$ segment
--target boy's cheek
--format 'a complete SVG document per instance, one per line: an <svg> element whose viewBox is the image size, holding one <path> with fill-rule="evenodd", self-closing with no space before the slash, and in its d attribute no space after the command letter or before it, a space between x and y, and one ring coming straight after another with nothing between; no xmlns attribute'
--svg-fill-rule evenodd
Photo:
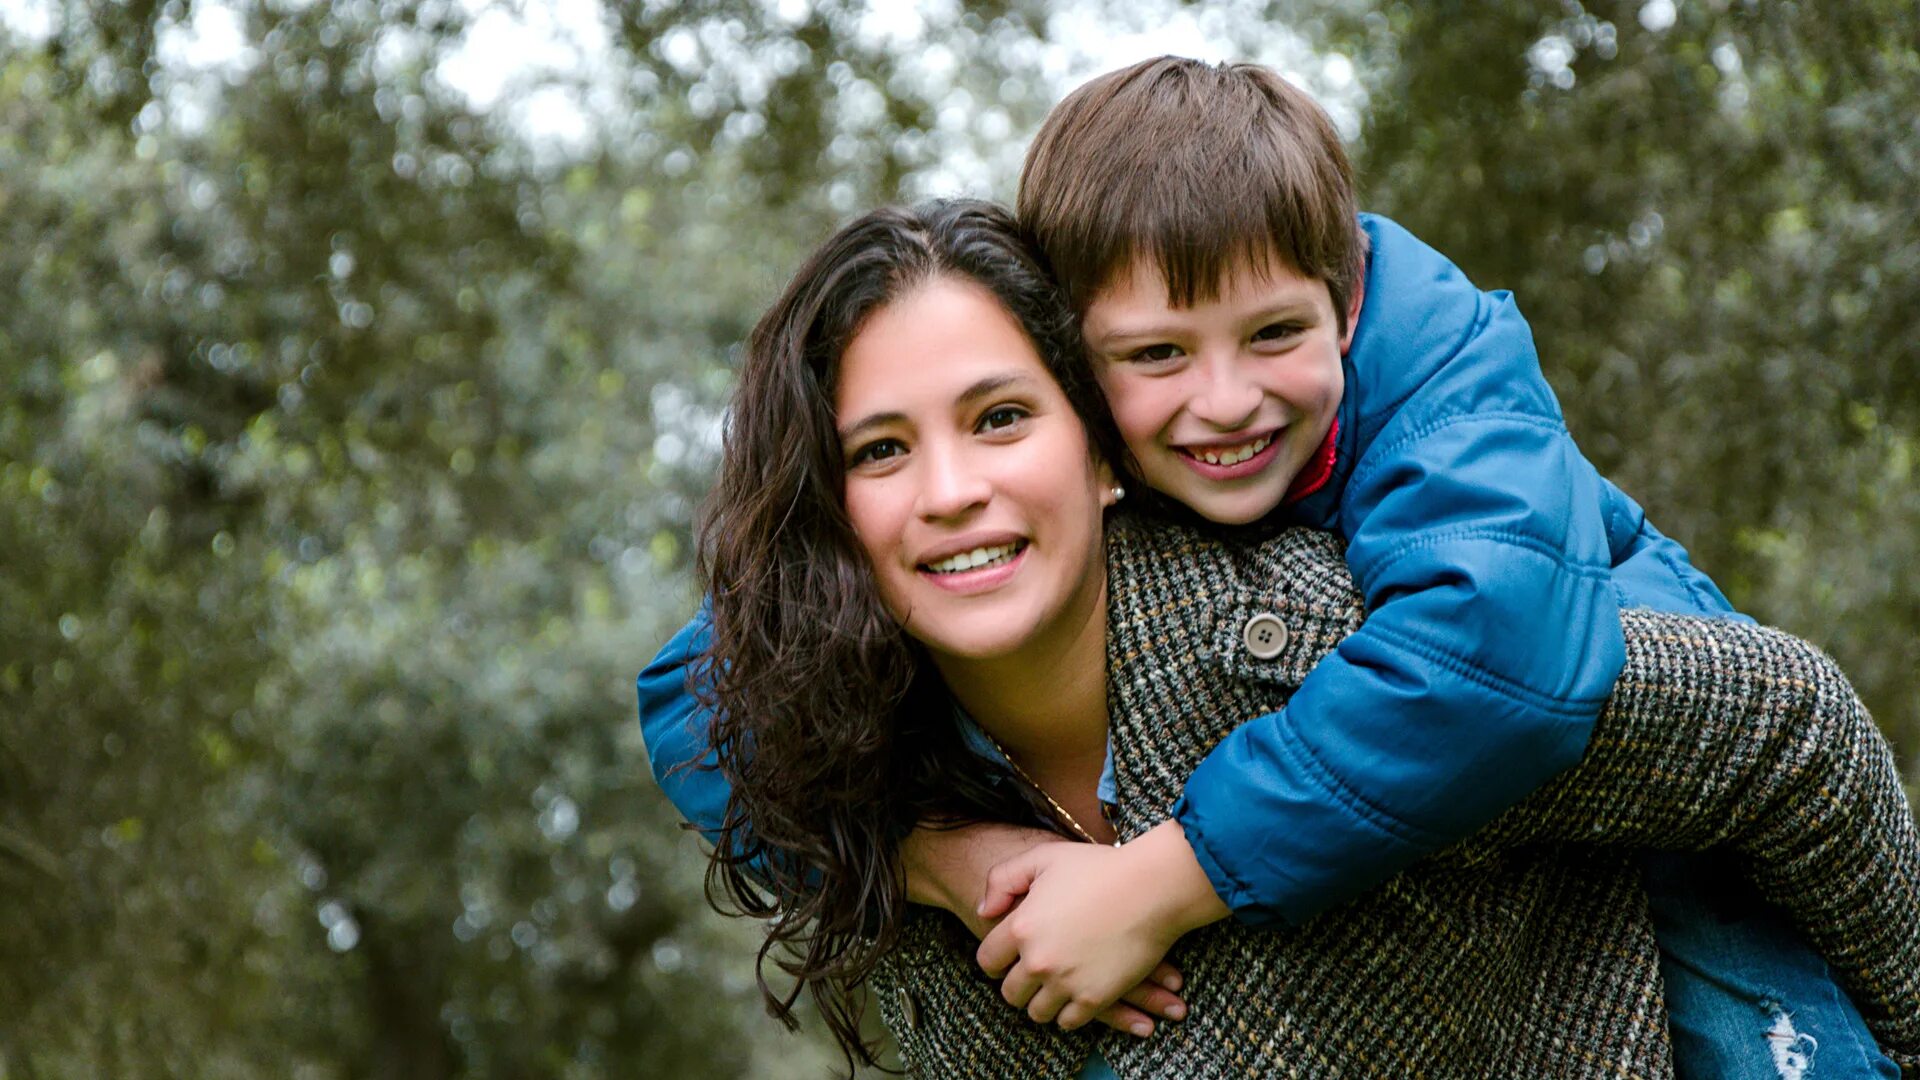
<svg viewBox="0 0 1920 1080"><path fill-rule="evenodd" d="M1152 445L1159 432L1177 409L1177 403L1169 405L1167 380L1154 380L1129 372L1125 365L1101 361L1096 367L1096 379L1128 447L1137 454Z"/></svg>

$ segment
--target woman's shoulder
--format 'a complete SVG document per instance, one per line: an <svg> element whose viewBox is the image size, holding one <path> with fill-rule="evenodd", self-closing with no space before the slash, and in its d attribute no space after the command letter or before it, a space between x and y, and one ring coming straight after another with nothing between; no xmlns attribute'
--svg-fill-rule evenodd
<svg viewBox="0 0 1920 1080"><path fill-rule="evenodd" d="M1345 560L1345 541L1331 531L1299 526L1273 527L1250 526L1224 527L1189 516L1183 518L1154 512L1129 511L1109 516L1107 549L1110 587L1117 599L1138 590L1214 597L1223 602L1249 601L1273 607L1352 617L1356 623L1364 603Z"/></svg>

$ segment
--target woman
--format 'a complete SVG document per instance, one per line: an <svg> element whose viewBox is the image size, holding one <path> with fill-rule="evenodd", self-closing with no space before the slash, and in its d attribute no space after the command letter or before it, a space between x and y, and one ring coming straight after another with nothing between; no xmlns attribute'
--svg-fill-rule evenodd
<svg viewBox="0 0 1920 1080"><path fill-rule="evenodd" d="M1294 530L1258 546L1226 547L1191 527L1123 519L1103 538L1101 511L1121 497L1106 462L1123 460L1097 394L1062 363L1079 344L1063 307L998 210L950 203L916 214L882 210L847 227L814 256L754 332L700 555L713 594L713 743L733 790L714 868L718 882L745 911L773 917L766 951L792 950L786 969L815 991L849 1054L860 1055L852 991L869 973L910 1064L937 1075L1072 1075L1093 1053L1093 1037L1026 1025L973 970L967 936L944 917L906 911L898 838L925 819L1036 819L1090 839L1150 840L1189 769L1223 732L1210 718L1270 711L1362 614L1332 538ZM1475 840L1413 869L1366 899L1289 933L1214 925L1181 941L1191 1015L1148 1042L1107 1036L1098 1049L1123 1075L1442 1074L1604 1075L1669 1071L1654 949L1635 870L1619 849L1564 847L1566 839L1682 847L1728 843L1756 858L1755 880L1797 913L1863 1002L1883 1041L1910 1062L1920 1041L1915 835L1886 752L1829 662L1791 639L1754 628L1637 614L1629 623L1630 671L1585 764ZM1020 776L1007 783L965 741L974 723ZM1119 808L1108 822L1094 793L1111 740ZM1209 912L1157 912L1176 935ZM1133 899L1187 894L1180 881L1163 881Z"/></svg>

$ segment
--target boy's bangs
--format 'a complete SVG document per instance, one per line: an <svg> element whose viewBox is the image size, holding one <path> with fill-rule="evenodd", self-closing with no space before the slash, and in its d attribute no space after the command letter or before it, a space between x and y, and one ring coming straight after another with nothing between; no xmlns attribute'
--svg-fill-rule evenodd
<svg viewBox="0 0 1920 1080"><path fill-rule="evenodd" d="M1104 76L1077 90L1050 115L1030 150L1019 193L1023 223L1033 231L1078 311L1083 311L1099 292L1140 265L1152 265L1163 275L1171 303L1184 307L1216 298L1229 274L1244 268L1288 270L1327 283L1341 312L1363 255L1364 236L1358 228L1350 167L1329 118L1309 97L1272 72L1249 64L1218 67L1168 56Z"/></svg>
<svg viewBox="0 0 1920 1080"><path fill-rule="evenodd" d="M1082 309L1094 296L1145 264L1158 271L1173 307L1186 308L1219 298L1232 276L1250 271L1264 276L1283 269L1311 279L1339 278L1337 268L1353 247L1334 237L1312 235L1313 225L1300 211L1300 202L1239 186L1215 183L1176 193L1163 184L1156 194L1178 196L1147 201L1115 200L1129 211L1112 215L1110 232L1095 239L1087 265L1106 268L1105 276L1074 303Z"/></svg>

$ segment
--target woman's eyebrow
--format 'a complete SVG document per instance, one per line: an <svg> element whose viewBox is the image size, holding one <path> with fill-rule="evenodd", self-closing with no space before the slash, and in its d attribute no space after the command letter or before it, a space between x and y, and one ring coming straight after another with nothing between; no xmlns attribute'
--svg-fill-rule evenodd
<svg viewBox="0 0 1920 1080"><path fill-rule="evenodd" d="M870 414L857 422L839 431L839 437L843 442L852 440L866 430L906 421L906 415L896 411Z"/></svg>
<svg viewBox="0 0 1920 1080"><path fill-rule="evenodd" d="M973 384L958 397L957 402L963 405L970 404L979 399L999 392L1010 387L1030 381L1029 377L1018 374L1003 374L984 377Z"/></svg>
<svg viewBox="0 0 1920 1080"><path fill-rule="evenodd" d="M1002 374L982 377L955 398L957 405L964 406L1008 388L1032 383L1031 377L1021 374ZM842 442L851 440L868 429L899 423L906 423L908 419L904 413L896 411L869 414L838 432Z"/></svg>

